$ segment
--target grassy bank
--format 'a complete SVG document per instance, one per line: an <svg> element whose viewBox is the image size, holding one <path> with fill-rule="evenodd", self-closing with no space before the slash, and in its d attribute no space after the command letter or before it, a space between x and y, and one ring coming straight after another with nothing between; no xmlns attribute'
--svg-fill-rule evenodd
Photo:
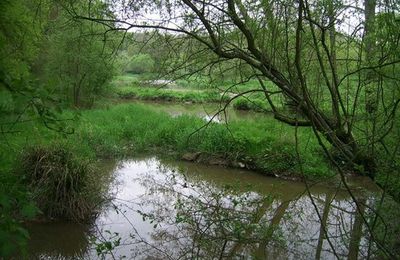
<svg viewBox="0 0 400 260"><path fill-rule="evenodd" d="M111 84L112 92L118 97L124 99L133 99L157 101L185 102L198 103L205 103L226 102L234 96L244 91L259 89L259 85L258 81L254 80L237 85L233 82L209 82L200 77L193 80L182 79L171 82L169 85L158 84L152 84L151 75L142 75L126 74L115 77ZM271 110L262 92L254 92L234 99L232 102L233 108L239 110L248 110L258 112L270 111ZM270 96L277 104L278 109L284 108L280 96Z"/></svg>
<svg viewBox="0 0 400 260"><path fill-rule="evenodd" d="M19 150L25 146L50 145L57 139L80 157L93 159L98 158L112 158L128 156L133 156L139 153L153 152L164 155L171 155L179 158L186 153L202 153L204 158L217 158L226 163L237 162L264 173L290 175L299 173L298 164L295 155L294 129L268 118L249 124L245 121L232 122L229 126L229 132L225 124L211 124L206 128L200 131L195 132L205 124L204 120L191 116L182 116L173 118L166 114L155 112L141 105L129 104L122 104L108 108L82 111L78 121L72 121L68 124L76 130L74 134L63 136L40 125L30 122L18 126L21 134L11 136L7 141L13 148L11 152L6 145L2 145L3 153L8 153L8 158L4 158L3 165L14 165ZM328 176L332 174L310 129L299 129L300 150L303 157L302 162L307 176L314 177ZM64 114L65 118L73 117L73 112Z"/></svg>
<svg viewBox="0 0 400 260"><path fill-rule="evenodd" d="M112 93L120 98L127 99L134 99L160 101L203 103L212 102L225 102L237 95L243 93L248 93L236 98L231 103L233 108L239 110L245 110L259 112L271 111L272 110L266 99L265 94L261 91L260 82L256 79L252 79L246 80L240 83L225 79L211 80L205 77L191 77L174 81L170 81L170 84L153 84L158 75L150 74L126 74L115 76L111 84ZM268 80L264 80L263 84L271 93L270 98L274 104L275 108L280 111L288 110L287 101L278 88ZM362 95L356 98L358 78L350 77L346 85L343 85L343 91L342 95L347 97L346 102L351 106L353 105L352 101L357 99L360 104L365 103L365 97ZM326 90L320 88L320 86L315 86L315 92L320 93L318 106L329 114L332 109L328 100ZM358 106L355 110L356 116L365 112L363 106Z"/></svg>
<svg viewBox="0 0 400 260"><path fill-rule="evenodd" d="M299 161L296 156L294 128L265 117L249 124L246 120L231 122L228 128L223 124L212 123L202 130L198 131L206 122L199 118L192 116L172 117L165 113L156 112L143 105L131 104L122 104L103 108L80 111L78 120L65 121L68 127L74 129L74 134L66 134L45 128L40 122L30 121L16 125L14 130L19 131L0 140L0 191L7 195L10 214L6 214L7 219L0 219L0 225L10 227L9 233L14 238L5 238L9 241L18 239L24 243L27 235L19 227L13 216L16 208L20 211L18 214L28 219L38 212L31 202L32 197L25 197L37 194L36 203L45 214L56 217L66 215L72 218L83 218L91 212L98 201L98 187L89 185L89 183L97 183L101 173L95 170L96 161L108 158L119 158L130 157L145 153L182 158L200 162L253 169L263 174L274 175L286 178L300 178L305 177L310 180L321 180L335 175L335 171L330 166L314 136L310 128L298 128L299 149L304 176L300 172ZM68 192L71 185L69 181L58 182L60 178L66 176L75 180L73 192ZM384 178L377 178L390 186L388 190L396 190L399 185L395 182L389 182ZM14 174L22 170L32 179L27 182ZM62 114L62 118L68 119L76 117L76 111L67 111ZM54 178L42 180L48 171L53 171ZM54 185L66 187L64 192L54 189ZM34 184L45 183L47 188L42 190L37 188L42 186ZM66 202L54 211L60 201ZM42 173L39 177L28 173ZM30 147L40 147L30 152ZM83 203L75 204L84 198ZM56 156L60 153L68 156ZM12 228L17 230L14 234Z"/></svg>
<svg viewBox="0 0 400 260"><path fill-rule="evenodd" d="M144 87L127 86L115 88L115 92L119 98L128 99L138 99L142 100L163 101L186 102L201 103L208 103L225 101L229 98L221 96L219 92L215 91L204 91L192 90L170 89L150 87Z"/></svg>
<svg viewBox="0 0 400 260"><path fill-rule="evenodd" d="M105 158L118 158L131 157L139 154L148 153L187 159L205 163L216 164L252 169L261 173L289 178L296 178L303 177L300 173L299 161L296 156L294 128L278 122L268 117L263 118L249 124L246 120L236 121L229 124L229 128L223 124L212 123L202 130L198 131L206 122L199 118L192 116L172 117L165 113L156 112L143 105L131 104L122 104L105 108L81 111L78 120L67 121L69 127L75 129L73 134L63 134L46 128L38 122L29 122L18 124L15 130L21 131L1 140L1 165L2 179L9 178L5 183L14 181L10 178L10 173L21 167L21 152L27 147L44 147L51 152L56 147L62 147L75 160L92 162ZM313 134L309 128L298 128L299 151L305 177L311 180L316 180L334 175L335 171L331 168ZM75 112L67 111L62 115L65 119L74 117ZM396 184L392 182L386 185Z"/></svg>

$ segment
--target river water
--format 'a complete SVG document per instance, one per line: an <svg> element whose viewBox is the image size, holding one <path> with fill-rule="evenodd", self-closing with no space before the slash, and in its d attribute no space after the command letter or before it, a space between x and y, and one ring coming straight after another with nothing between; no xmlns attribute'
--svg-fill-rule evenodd
<svg viewBox="0 0 400 260"><path fill-rule="evenodd" d="M376 245L370 242L353 200L340 184L307 184L268 177L249 171L166 160L155 157L141 158L107 163L103 169L112 169L113 180L110 186L109 194L110 200L93 223L84 225L65 222L37 223L28 226L31 236L29 244L29 259L96 259L102 257L106 259L118 259L122 257L129 259L314 259L319 257L323 259L346 258L350 256L365 258L370 247L370 253L376 249ZM368 178L357 177L347 179L354 196L365 205L372 207L376 203L379 190ZM362 211L367 212L366 207L361 207ZM107 247L113 249L107 252Z"/></svg>
<svg viewBox="0 0 400 260"><path fill-rule="evenodd" d="M173 117L177 117L181 115L191 115L196 116L203 119L207 121L212 121L216 123L222 123L241 120L245 120L249 122L253 122L263 118L271 116L270 114L251 111L236 110L231 106L229 106L223 110L224 107L223 104L213 103L200 104L187 102L187 103L160 102L149 101L131 100L127 100L126 103L130 103L139 104L145 106L149 109L160 112L164 112L168 114Z"/></svg>

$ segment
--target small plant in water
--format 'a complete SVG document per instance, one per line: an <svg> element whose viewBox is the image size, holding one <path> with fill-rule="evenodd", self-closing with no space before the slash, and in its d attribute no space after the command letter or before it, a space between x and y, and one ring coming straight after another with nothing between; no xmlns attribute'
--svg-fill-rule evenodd
<svg viewBox="0 0 400 260"><path fill-rule="evenodd" d="M121 242L121 238L118 232L112 232L108 230L104 230L104 233L106 233L108 237L107 238L102 235L99 237L91 237L91 241L92 243L95 247L98 258L99 257L102 259L106 259L108 254L109 255L113 258L111 259L116 259L113 253L113 250L119 246L120 246ZM126 257L126 256L120 256L119 259L127 258Z"/></svg>

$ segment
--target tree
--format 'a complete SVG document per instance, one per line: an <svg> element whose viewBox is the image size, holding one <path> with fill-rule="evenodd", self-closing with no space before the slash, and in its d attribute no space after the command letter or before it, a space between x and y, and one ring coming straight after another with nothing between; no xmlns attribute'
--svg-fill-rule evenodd
<svg viewBox="0 0 400 260"><path fill-rule="evenodd" d="M39 121L49 128L61 132L69 132L64 121L59 118L57 111L61 108L58 100L66 100L65 94L57 89L55 83L67 88L73 85L76 103L80 103L81 88L85 88L86 94L93 95L105 82L110 76L112 69L109 62L105 62L103 53L105 44L101 41L103 34L98 35L100 26L71 22L76 26L67 27L72 17L67 17L66 12L62 13L57 1L36 0L32 1L22 0L6 0L0 2L0 132L3 144L7 144L9 149L20 151L21 147L17 145L11 145L6 141L9 136L20 132L17 126L20 122ZM3 162L0 169L0 258L8 258L14 256L18 251L23 258L29 236L27 232L23 227L21 220L28 220L33 218L38 211L32 201L28 188L14 172L13 166ZM57 77L59 71L72 64L81 66L76 75L69 74L70 79L80 77L80 81L63 81ZM99 5L100 1L90 1L95 4L92 10L107 17L106 5ZM91 34L85 38L82 32ZM45 55L50 53L55 55L51 57ZM75 47L80 44L86 48ZM63 20L57 24L56 19ZM2 159L8 157L1 154ZM68 59L74 61L68 64ZM79 76L87 74L84 78Z"/></svg>
<svg viewBox="0 0 400 260"><path fill-rule="evenodd" d="M41 70L41 81L46 83L49 92L58 95L60 99L72 104L77 107L82 106L91 106L95 96L102 94L107 82L111 79L114 70L113 59L112 55L117 41L118 35L110 33L107 36L103 25L73 20L68 12L60 5L55 3L52 10L57 9L56 15L53 15L52 19L47 28L46 39L42 44L43 45L41 60L43 64ZM91 8L92 12L97 12L103 14L107 11L107 7L99 2L93 0ZM86 6L77 2L74 7L83 10Z"/></svg>
<svg viewBox="0 0 400 260"><path fill-rule="evenodd" d="M373 176L376 169L375 157L369 154L362 137L354 134L354 128L359 126L355 120L358 116L360 92L350 83L361 72L389 67L396 67L398 60L370 65L366 67L360 63L361 46L358 39L350 34L336 32L335 27L341 24L340 14L350 11L357 12L358 7L337 3L313 1L243 1L237 0L199 1L184 0L170 2L166 4L150 1L141 1L126 6L127 12L120 15L121 19L110 20L92 16L88 17L77 13L76 17L103 23L114 22L110 28L116 30L135 28L165 30L181 37L186 36L187 41L196 41L213 54L214 59L209 65L230 61L240 61L254 70L251 76L269 80L278 87L279 91L288 101L293 109L279 112L270 97L273 92L262 84L260 86L272 108L276 119L291 125L312 127L323 145L325 139L334 147L339 159ZM149 10L157 10L162 20L156 22L144 21L140 19L145 11L140 11L144 5ZM314 94L317 90L323 91L323 103ZM387 125L380 125L381 130L386 133L388 129ZM393 111L397 110L396 99L392 104ZM350 92L355 96L351 99L346 97ZM380 140L384 136L379 136L374 140ZM389 115L386 120L394 120Z"/></svg>
<svg viewBox="0 0 400 260"><path fill-rule="evenodd" d="M21 103L29 104L31 97L36 94L32 83L34 79L31 73L31 68L37 56L38 50L38 44L41 40L42 20L40 15L36 16L33 8L34 4L30 4L25 1L20 0L18 1L1 1L0 6L1 12L0 17L1 21L0 26L0 87L1 95L0 99L2 104L1 112L8 113L18 111Z"/></svg>
<svg viewBox="0 0 400 260"><path fill-rule="evenodd" d="M351 192L346 183L344 172L345 167L374 177L379 168L386 165L389 173L395 173L396 165L393 161L399 157L399 132L394 129L399 126L398 109L400 94L398 90L399 52L398 44L393 44L391 33L385 33L373 41L382 41L384 47L380 49L380 53L366 65L364 61L365 43L359 28L365 23L370 24L363 18L356 18L366 11L356 5L352 5L341 1L281 0L244 1L238 0L204 0L149 1L141 0L124 5L125 1L117 2L118 11L122 5L125 13L118 13L118 19L107 19L75 12L75 18L109 24L110 30L138 30L167 31L172 39L185 41L187 46L197 46L185 54L178 52L181 61L188 64L196 58L202 58L202 64L197 71L213 68L221 64L226 65L240 64L235 68L246 67L245 78L259 78L260 86L256 91L263 92L273 112L275 119L295 127L311 127L323 150L340 172L341 179L346 188ZM379 75L380 102L376 104L372 124L366 109L361 107L367 100L363 83L364 77L370 71ZM363 213L362 202L353 196L360 222L366 224L372 240L390 257L394 256L374 235L374 230L368 224ZM380 14L386 17L384 31L391 30L397 36L399 31L391 25L396 23L396 5L388 6ZM285 99L290 109L278 109L272 95L279 95ZM160 19L150 20L142 19L146 12L157 13ZM353 246L358 247L357 229L354 229ZM264 83L267 80L274 84L276 90ZM351 23L350 30L342 25L346 23ZM323 218L315 208L322 224ZM243 94L239 92L231 101ZM181 68L185 65L178 64L175 68ZM371 124L374 130L370 131ZM356 17L350 19L346 16Z"/></svg>

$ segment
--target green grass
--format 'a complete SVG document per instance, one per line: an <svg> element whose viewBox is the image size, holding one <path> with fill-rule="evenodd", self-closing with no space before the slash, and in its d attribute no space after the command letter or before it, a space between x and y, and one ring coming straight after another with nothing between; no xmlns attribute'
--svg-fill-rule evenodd
<svg viewBox="0 0 400 260"><path fill-rule="evenodd" d="M207 163L207 158L215 158L224 160L232 164L240 162L261 173L283 176L288 178L301 177L299 163L295 149L295 129L268 117L250 123L246 120L236 121L229 124L229 132L223 124L212 123L203 130L195 132L206 123L202 119L192 116L186 116L172 117L165 113L156 112L143 105L131 104L122 104L109 107L80 111L79 120L67 121L69 127L75 130L74 134L65 135L46 128L38 122L33 121L17 124L14 130L19 131L0 140L0 196L2 192L8 196L12 206L9 211L15 210L16 206L21 213L34 211L28 199L22 196L29 195L20 181L13 173L20 168L21 160L21 152L28 147L46 147L47 152L63 146L70 156L74 157L71 161L92 162L106 158L127 158L147 153L178 158L187 153L193 153L200 152ZM298 128L299 151L305 176L308 180L319 180L335 176L335 171L331 168L310 128ZM18 228L18 224L13 224L14 218L0 219L0 226L9 226ZM390 179L387 183L389 191L396 191L398 184L398 177L397 182ZM76 111L65 111L61 117L66 118L73 118ZM18 238L25 237L23 233L14 235ZM68 164L61 164L68 169ZM379 178L378 182L386 181Z"/></svg>
<svg viewBox="0 0 400 260"><path fill-rule="evenodd" d="M115 91L118 97L125 99L138 99L142 100L165 101L184 102L203 103L207 103L225 101L228 99L220 96L219 92L213 91L180 90L168 89L149 87L144 87L126 86L124 87L118 87Z"/></svg>
<svg viewBox="0 0 400 260"><path fill-rule="evenodd" d="M242 110L249 111L247 110L259 112L267 111L271 111L271 109L267 104L266 100L265 99L253 98L249 98L242 97L235 99L233 102L233 108L238 110Z"/></svg>
<svg viewBox="0 0 400 260"><path fill-rule="evenodd" d="M37 124L28 123L19 125L20 134L11 136L7 141L13 149L9 149L3 142L1 146L2 154L8 153L8 158L2 158L4 165L12 165L16 163L18 151L26 146L51 145L58 139L77 155L83 158L117 158L134 156L141 153L154 153L179 157L188 152L201 152L210 157L222 158L230 162L239 161L260 172L272 174L299 175L299 170L295 155L294 134L293 128L277 122L271 118L266 118L250 124L246 120L230 123L228 132L225 125L212 123L206 129L193 134L198 129L205 124L204 120L191 116L182 116L173 118L166 114L155 112L141 105L129 104L123 104L108 108L82 111L80 120L71 122L69 126L75 128L75 133L64 137ZM306 176L317 177L332 176L333 172L325 161L321 151L310 129L299 129L300 151ZM69 112L64 116L71 117L73 112Z"/></svg>
<svg viewBox="0 0 400 260"><path fill-rule="evenodd" d="M123 99L133 99L157 101L182 102L203 103L226 102L234 95L241 93L243 91L259 89L259 83L255 79L232 87L234 83L224 82L217 82L211 83L200 77L185 79L181 79L174 82L173 88L157 87L153 85L143 78L143 75L126 74L114 77L110 87L116 96ZM270 111L271 109L266 100L263 92L253 92L241 97L234 99L232 103L234 108L240 110L249 110L257 112ZM281 96L277 95L270 96L274 102L277 109L283 109L283 100ZM269 88L273 87L270 82L266 81L265 83ZM219 85L217 88L211 84Z"/></svg>

